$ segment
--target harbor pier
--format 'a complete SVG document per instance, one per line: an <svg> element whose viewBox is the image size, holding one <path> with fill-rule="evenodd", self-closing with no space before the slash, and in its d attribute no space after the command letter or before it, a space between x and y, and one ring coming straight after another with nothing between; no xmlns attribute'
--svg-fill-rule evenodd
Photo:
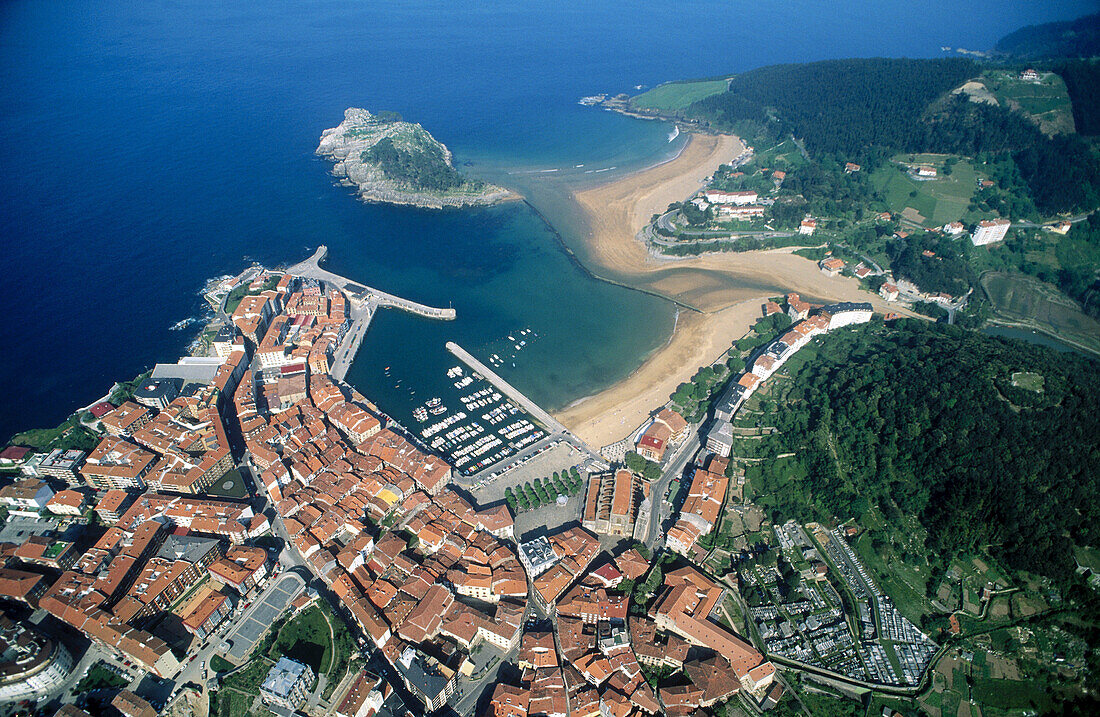
<svg viewBox="0 0 1100 717"><path fill-rule="evenodd" d="M320 245L308 259L287 268L287 273L318 280L336 286L350 298L351 325L335 355L331 373L335 379L342 381L350 367L377 308L381 307L394 308L427 318L442 320L454 320L456 316L454 308L437 308L409 300L374 288L320 268L320 263L327 255L327 245Z"/></svg>

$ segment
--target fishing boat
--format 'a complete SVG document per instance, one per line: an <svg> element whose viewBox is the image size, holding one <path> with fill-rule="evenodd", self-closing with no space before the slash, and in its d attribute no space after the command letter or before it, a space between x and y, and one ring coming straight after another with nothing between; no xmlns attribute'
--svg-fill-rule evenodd
<svg viewBox="0 0 1100 717"><path fill-rule="evenodd" d="M419 422L425 422L428 418L428 414L427 410L423 407L417 407L413 412L414 418Z"/></svg>
<svg viewBox="0 0 1100 717"><path fill-rule="evenodd" d="M441 403L441 399L438 397L433 397L427 401L425 405L430 408L438 407Z"/></svg>
<svg viewBox="0 0 1100 717"><path fill-rule="evenodd" d="M436 405L429 410L432 415L439 415L444 413L448 410L446 406Z"/></svg>

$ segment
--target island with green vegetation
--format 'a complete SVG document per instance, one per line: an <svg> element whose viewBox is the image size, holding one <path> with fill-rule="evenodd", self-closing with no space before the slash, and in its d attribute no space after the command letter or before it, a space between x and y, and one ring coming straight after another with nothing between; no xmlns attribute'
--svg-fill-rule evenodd
<svg viewBox="0 0 1100 717"><path fill-rule="evenodd" d="M323 132L316 153L334 161L333 174L358 189L359 196L366 201L410 205L427 208L458 207L493 204L516 196L510 191L463 175L453 165L451 152L419 124L402 121L399 114L388 112L373 114L366 109L348 108L340 125Z"/></svg>
<svg viewBox="0 0 1100 717"><path fill-rule="evenodd" d="M899 304L973 328L993 323L1048 333L1077 347L1100 352L1100 144L1100 60L1079 58L1079 42L1058 56L1021 61L1007 55L997 59L849 59L767 66L724 78L669 83L632 97L618 96L602 103L607 109L675 122L687 130L736 134L751 149L714 173L703 192L670 206L642 233L653 252L672 256L804 246L798 253L816 260L841 259L845 275L858 277L868 291L890 296L900 286ZM983 222L1010 223L999 239L976 235ZM706 197L708 191L739 193L738 199Z"/></svg>

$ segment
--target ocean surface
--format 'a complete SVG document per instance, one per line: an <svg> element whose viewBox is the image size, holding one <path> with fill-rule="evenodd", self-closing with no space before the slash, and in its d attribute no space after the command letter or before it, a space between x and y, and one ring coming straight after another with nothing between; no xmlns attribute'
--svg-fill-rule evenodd
<svg viewBox="0 0 1100 717"><path fill-rule="evenodd" d="M563 249L577 230L561 200L535 201L545 218L523 203L478 210L436 212L363 204L330 178L328 163L313 155L321 130L337 125L348 105L399 111L449 145L463 168L538 189L523 173L557 169L619 174L664 159L678 149L665 124L635 120L576 105L583 94L627 91L673 79L718 75L772 63L854 56L938 56L942 45L982 50L1021 25L1075 17L1091 10L1089 2L1020 3L889 0L852 7L812 0L679 4L646 0L630 3L502 2L498 0L377 2L342 0L247 3L201 0L124 3L89 0L10 0L0 5L0 233L6 269L2 286L7 318L0 361L0 440L24 428L53 425L121 380L181 354L192 336L168 327L203 308L198 293L208 277L239 271L253 259L269 265L300 260L321 242L331 247L327 268L416 300L456 307L459 319L446 325L383 311L372 327L348 379L396 414L408 410L408 388L430 394L452 362L442 344L452 338L479 356L500 349L508 333L527 328L538 334L500 372L551 410L621 379L666 340L676 317L668 302L594 279Z"/></svg>

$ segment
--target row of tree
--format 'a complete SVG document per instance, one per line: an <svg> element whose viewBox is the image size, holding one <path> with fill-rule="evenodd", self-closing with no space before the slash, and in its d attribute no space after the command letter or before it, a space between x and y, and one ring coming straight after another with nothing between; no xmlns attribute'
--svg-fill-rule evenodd
<svg viewBox="0 0 1100 717"><path fill-rule="evenodd" d="M559 496L574 496L584 487L584 482L576 467L560 472L554 472L552 476L544 480L540 478L525 483L515 490L510 486L505 489L505 500L510 509L515 513L541 507L555 502Z"/></svg>

